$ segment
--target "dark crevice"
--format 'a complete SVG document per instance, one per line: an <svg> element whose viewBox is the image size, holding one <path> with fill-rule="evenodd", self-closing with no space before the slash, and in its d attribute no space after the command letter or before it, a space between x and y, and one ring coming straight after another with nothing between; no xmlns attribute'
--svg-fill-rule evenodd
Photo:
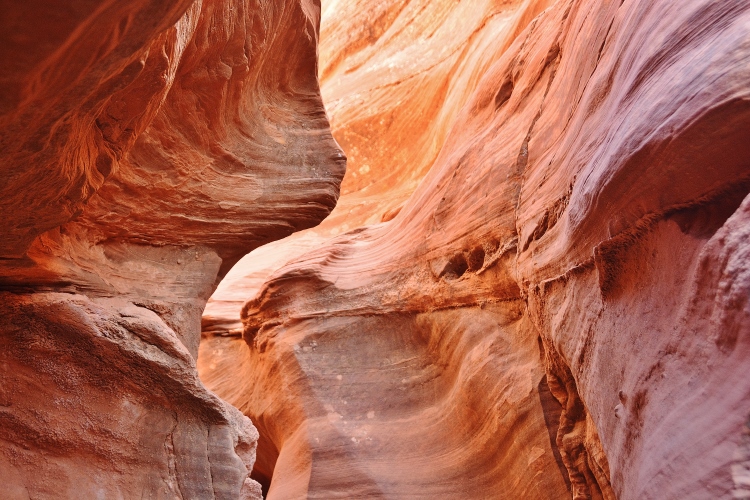
<svg viewBox="0 0 750 500"><path fill-rule="evenodd" d="M267 498L268 493L270 489L271 482L271 478L260 472L255 468L254 469L249 477L257 482L261 485L262 494L263 498Z"/></svg>
<svg viewBox="0 0 750 500"><path fill-rule="evenodd" d="M612 500L616 498L610 482L609 467L596 431L591 421L584 403L578 392L576 382L569 367L563 358L552 346L550 342L542 341L542 345L546 375L545 380L550 393L560 404L559 422L555 438L555 445L568 475L573 500ZM540 398L544 397L540 388Z"/></svg>
<svg viewBox="0 0 750 500"><path fill-rule="evenodd" d="M484 265L486 253L482 246L478 246L468 252L466 256L466 260L469 272L475 272L481 269Z"/></svg>
<svg viewBox="0 0 750 500"><path fill-rule="evenodd" d="M498 110L509 100L512 94L514 87L513 82L509 80L506 80L501 87L497 93L495 97L495 109Z"/></svg>
<svg viewBox="0 0 750 500"><path fill-rule="evenodd" d="M253 415L249 414L248 417L252 420L259 432L259 436L256 451L256 460L249 477L259 483L261 487L263 498L267 498L271 486L276 465L279 455L279 450L274 442L270 439L268 430L267 423L262 415Z"/></svg>
<svg viewBox="0 0 750 500"><path fill-rule="evenodd" d="M537 386L540 402L549 436L551 449L561 475L565 482L569 492L572 492L571 487L570 479L559 449L557 445L557 436L562 408L559 401L552 395L547 382L547 376L545 375Z"/></svg>
<svg viewBox="0 0 750 500"><path fill-rule="evenodd" d="M469 268L469 265L463 253L457 253L447 263L440 275L443 278L447 280L454 280L459 278L464 275Z"/></svg>

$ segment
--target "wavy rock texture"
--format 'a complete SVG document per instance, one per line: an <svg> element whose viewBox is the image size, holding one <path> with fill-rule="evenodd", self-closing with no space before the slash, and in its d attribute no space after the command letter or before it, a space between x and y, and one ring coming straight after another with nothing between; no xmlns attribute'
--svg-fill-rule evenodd
<svg viewBox="0 0 750 500"><path fill-rule="evenodd" d="M240 312L247 299L255 295L272 273L291 260L348 230L391 219L397 214L434 162L458 113L468 100L488 67L500 57L520 31L551 2L499 2L489 1L462 3L392 0L364 5L357 2L328 0L323 5L321 26L320 67L321 91L329 113L334 137L347 152L347 172L342 183L342 195L332 213L318 226L265 246L242 259L230 272L209 300L203 318L203 332L211 335L242 332Z"/></svg>
<svg viewBox="0 0 750 500"><path fill-rule="evenodd" d="M28 2L5 6L1 23L0 113L2 178L0 204L4 237L0 243L1 291L0 481L10 498L258 498L260 487L246 476L254 461L257 433L249 420L203 387L196 370L201 312L217 281L244 254L262 244L318 223L335 205L346 160L330 134L316 74L320 6L311 0L110 1L79 2L65 7L48 2Z"/></svg>
<svg viewBox="0 0 750 500"><path fill-rule="evenodd" d="M750 366L750 225L750 147L745 137L750 129L750 6L745 1L626 1L558 0L524 26L499 58L481 72L481 80L453 123L436 161L420 185L393 220L346 233L289 262L274 274L243 310L244 338L208 337L201 345L201 375L207 384L253 419L261 434L254 477L270 485L269 498L457 497L488 498L748 498L750 385L744 375ZM379 43L378 29L371 27L372 38L353 36L353 50ZM382 26L401 13L373 15ZM335 74L344 62L322 66ZM355 163L359 153L343 139Z"/></svg>

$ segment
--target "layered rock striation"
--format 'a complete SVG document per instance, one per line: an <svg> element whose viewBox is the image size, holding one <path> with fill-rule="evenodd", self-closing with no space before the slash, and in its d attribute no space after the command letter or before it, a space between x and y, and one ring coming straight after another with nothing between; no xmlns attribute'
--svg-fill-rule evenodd
<svg viewBox="0 0 750 500"><path fill-rule="evenodd" d="M196 370L201 313L219 278L244 254L260 245L320 222L335 205L346 160L331 136L317 81L317 46L321 6L309 0L269 1L221 0L185 1L82 1L68 6L36 1L7 6L0 22L0 81L1 179L0 308L0 481L8 498L259 498L260 487L247 476L254 462L257 432L248 419L202 386Z"/></svg>
<svg viewBox="0 0 750 500"><path fill-rule="evenodd" d="M331 119L332 134L347 153L347 172L342 182L342 195L332 213L319 225L260 248L244 258L231 270L210 299L203 316L203 332L208 335L240 334L242 329L240 312L247 299L255 295L272 273L291 260L348 230L392 219L400 210L434 162L459 111L470 98L488 67L499 58L522 29L551 2L499 2L489 1L463 3L390 0L374 3L329 0L323 3L319 69L322 95Z"/></svg>
<svg viewBox="0 0 750 500"><path fill-rule="evenodd" d="M622 1L560 0L522 4L533 14L489 66L456 117L429 172L393 220L344 233L281 267L242 309L243 337L206 337L201 346L201 376L207 384L253 419L260 433L255 476L269 488L268 498L470 497L475 498L742 498L747 497L749 385L744 375L750 362L750 281L748 225L750 214L750 149L745 138L750 127L750 7L745 1ZM353 48L380 42L354 36ZM400 13L372 17L382 24Z"/></svg>

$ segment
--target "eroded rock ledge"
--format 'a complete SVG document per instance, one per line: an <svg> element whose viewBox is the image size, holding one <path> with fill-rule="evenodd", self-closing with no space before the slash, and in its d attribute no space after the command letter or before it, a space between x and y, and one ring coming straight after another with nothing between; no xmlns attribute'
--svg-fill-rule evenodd
<svg viewBox="0 0 750 500"><path fill-rule="evenodd" d="M243 308L244 337L207 337L202 344L201 373L206 383L252 418L260 432L256 477L270 486L269 498L459 497L492 498L745 498L747 487L750 344L750 143L746 140L750 124L750 5L741 1L624 1L562 0L536 3L542 13L526 20L513 42L486 70L452 127L430 172L393 220L344 234L281 267Z"/></svg>
<svg viewBox="0 0 750 500"><path fill-rule="evenodd" d="M5 498L259 498L260 487L247 476L254 462L257 432L247 418L209 392L198 379L196 368L201 312L217 281L240 257L257 246L319 223L335 205L346 160L330 134L316 75L320 5L313 0L261 1L225 0L137 1L83 1L64 6L48 2L21 2L4 8L0 32L0 128L2 132L0 198L0 345L0 480Z"/></svg>

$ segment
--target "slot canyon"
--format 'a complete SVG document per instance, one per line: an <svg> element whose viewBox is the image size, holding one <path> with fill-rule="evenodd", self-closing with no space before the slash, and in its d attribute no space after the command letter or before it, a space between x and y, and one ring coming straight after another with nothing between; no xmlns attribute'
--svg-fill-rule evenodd
<svg viewBox="0 0 750 500"><path fill-rule="evenodd" d="M73 499L552 499L595 500L750 499L750 2L744 0L265 0L7 0L0 2L0 166L0 500Z"/></svg>

